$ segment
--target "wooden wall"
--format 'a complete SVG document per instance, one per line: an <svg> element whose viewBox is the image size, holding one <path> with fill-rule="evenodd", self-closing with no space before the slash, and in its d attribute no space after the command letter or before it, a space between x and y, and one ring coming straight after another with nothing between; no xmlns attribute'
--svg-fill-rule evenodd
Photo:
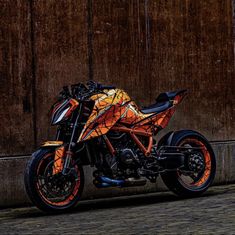
<svg viewBox="0 0 235 235"><path fill-rule="evenodd" d="M32 62L31 45L31 31L29 18L30 14L30 5L25 0L17 1L10 1L0 0L0 155L22 154L32 150L34 146L34 134L33 117L32 86L33 82L32 75L32 70L31 66Z"/></svg>
<svg viewBox="0 0 235 235"><path fill-rule="evenodd" d="M185 88L189 89L189 95L178 109L168 129L192 128L202 132L211 140L230 140L235 139L235 90L232 21L232 0L177 0L173 1L161 0L98 0L58 0L19 1L0 0L0 92L1 96L0 109L0 155L16 155L29 153L44 140L53 136L53 132L49 130L49 120L48 111L56 96L63 85L91 79L109 84L114 84L128 91L139 105L146 105L154 101L159 92Z"/></svg>
<svg viewBox="0 0 235 235"><path fill-rule="evenodd" d="M33 5L33 22L35 57L36 101L36 144L39 145L41 141L45 140L50 136L52 139L54 133L48 128L50 124L50 118L48 114L50 107L55 101L56 97L64 85L86 81L88 77L87 26L87 15L86 2L82 0L49 1L35 1Z"/></svg>

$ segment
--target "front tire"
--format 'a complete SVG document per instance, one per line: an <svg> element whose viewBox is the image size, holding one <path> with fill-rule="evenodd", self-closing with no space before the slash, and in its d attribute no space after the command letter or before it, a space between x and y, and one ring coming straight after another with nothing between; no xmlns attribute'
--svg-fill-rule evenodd
<svg viewBox="0 0 235 235"><path fill-rule="evenodd" d="M79 164L74 164L74 170L73 174L69 174L65 176L60 173L53 175L53 165L55 153L55 148L41 148L34 153L32 157L29 161L26 168L24 180L25 184L26 191L29 197L33 203L35 205L40 209L46 212L55 213L65 212L74 208L80 199L83 190L84 182L84 176L83 169Z"/></svg>
<svg viewBox="0 0 235 235"><path fill-rule="evenodd" d="M201 148L198 153L197 158L202 159L204 165L202 169L198 174L190 174L192 176L184 175L183 170L178 169L178 171L166 172L161 175L163 181L170 190L176 194L182 197L193 197L198 196L205 192L209 187L212 183L214 179L216 171L216 161L214 153L212 148L209 142L200 134L194 131L179 131L174 135L170 145L173 146L192 147ZM187 178L193 177L191 181Z"/></svg>

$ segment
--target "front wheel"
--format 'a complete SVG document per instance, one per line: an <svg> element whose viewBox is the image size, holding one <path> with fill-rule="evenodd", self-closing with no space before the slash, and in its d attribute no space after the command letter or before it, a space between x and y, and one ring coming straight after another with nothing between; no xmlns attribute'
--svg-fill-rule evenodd
<svg viewBox="0 0 235 235"><path fill-rule="evenodd" d="M35 152L32 157L29 161L26 168L25 175L25 185L26 191L33 204L43 211L55 213L62 212L70 210L75 207L79 200L80 199L84 184L84 177L83 168L79 165L75 163L71 163L73 164L71 172L64 176L62 173L53 174L53 170L55 157L55 149L48 149L42 148Z"/></svg>
<svg viewBox="0 0 235 235"><path fill-rule="evenodd" d="M185 161L185 167L177 170L178 171L166 172L161 175L164 182L169 189L178 195L184 197L191 197L198 196L205 192L212 183L214 179L216 171L216 161L214 153L212 148L208 141L203 136L196 132L192 131L183 131L176 133L171 143L172 146L176 146L183 147L189 151L188 155Z"/></svg>

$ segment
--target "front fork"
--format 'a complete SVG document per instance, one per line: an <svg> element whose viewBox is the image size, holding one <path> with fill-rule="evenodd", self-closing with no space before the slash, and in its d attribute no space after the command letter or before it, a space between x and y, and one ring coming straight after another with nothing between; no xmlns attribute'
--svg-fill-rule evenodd
<svg viewBox="0 0 235 235"><path fill-rule="evenodd" d="M71 170L70 166L71 164L73 153L72 151L66 151L65 158L62 171L62 174L65 175L69 174Z"/></svg>
<svg viewBox="0 0 235 235"><path fill-rule="evenodd" d="M71 146L69 149L69 146L65 144L62 145L56 148L55 153L53 169L53 175L57 174L61 172L63 175L67 175L69 174L71 170L71 166L72 158L74 154L72 150L71 151Z"/></svg>
<svg viewBox="0 0 235 235"><path fill-rule="evenodd" d="M65 145L65 144L57 148L55 154L54 165L53 170L53 174L58 174L56 173L62 172L63 175L68 175L71 171L71 167L70 167L74 153L73 154L73 149L75 146L76 145L75 142L77 139L77 135L76 135L78 128L78 123L82 107L82 104L80 104L79 110L74 124L69 144ZM56 139L58 140L60 137L61 133L59 128L57 131Z"/></svg>

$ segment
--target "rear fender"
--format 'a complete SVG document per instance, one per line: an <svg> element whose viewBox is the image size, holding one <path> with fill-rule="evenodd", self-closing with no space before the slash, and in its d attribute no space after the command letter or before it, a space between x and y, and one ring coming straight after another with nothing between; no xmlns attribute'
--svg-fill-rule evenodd
<svg viewBox="0 0 235 235"><path fill-rule="evenodd" d="M164 136L162 137L158 143L158 148L164 145L171 146L173 146L180 142L180 141L186 137L195 136L193 137L197 136L202 139L206 141L208 140L201 134L200 133L193 130L179 130L174 132L172 131L168 133Z"/></svg>
<svg viewBox="0 0 235 235"><path fill-rule="evenodd" d="M169 132L160 139L157 145L159 149L161 146L167 145L170 145L171 140L173 135L174 135L174 132L172 131L170 132Z"/></svg>

